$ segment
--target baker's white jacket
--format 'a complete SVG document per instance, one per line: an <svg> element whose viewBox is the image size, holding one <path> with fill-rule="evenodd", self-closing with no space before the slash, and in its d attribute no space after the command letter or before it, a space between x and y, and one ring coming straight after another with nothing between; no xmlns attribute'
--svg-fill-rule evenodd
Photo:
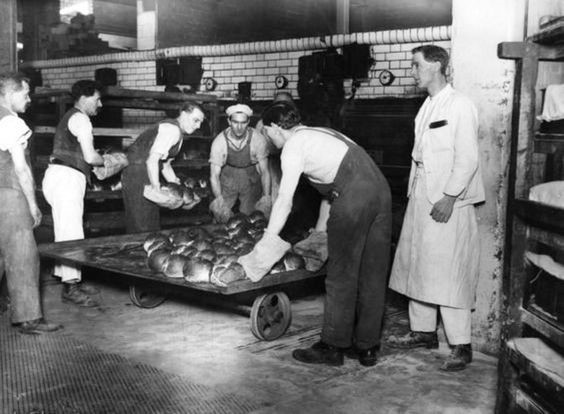
<svg viewBox="0 0 564 414"><path fill-rule="evenodd" d="M479 162L478 135L478 120L476 107L468 98L456 91L449 84L433 98L428 97L421 108L415 120L415 140L407 196L411 195L417 166L415 160L422 161L427 185L427 195L430 202L434 204L445 195L457 196L455 207L477 203L485 200L485 195Z"/></svg>

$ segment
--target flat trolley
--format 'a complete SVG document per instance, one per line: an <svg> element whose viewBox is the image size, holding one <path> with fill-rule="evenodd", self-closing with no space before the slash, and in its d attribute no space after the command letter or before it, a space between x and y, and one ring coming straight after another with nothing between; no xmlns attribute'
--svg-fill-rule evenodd
<svg viewBox="0 0 564 414"><path fill-rule="evenodd" d="M246 293L255 294L252 306L240 305L238 309L250 316L252 333L259 339L270 341L278 338L286 332L292 320L290 301L287 295L282 289L292 283L325 276L325 268L313 272L303 269L266 275L260 282L253 282L248 279L233 282L224 287L208 283L197 283L189 282L182 278L171 278L150 269L147 264L147 255L143 248L143 244L147 236L155 232L101 237L79 240L39 244L40 257L54 259L61 262L84 266L106 271L121 275L127 275L132 282L129 286L129 294L132 302L137 306L143 308L153 308L160 305L166 298L162 288L168 286L172 286L195 291L202 291L233 298L237 294ZM179 230L188 230L189 228L159 231L164 234ZM202 226L207 230L213 229L213 225Z"/></svg>

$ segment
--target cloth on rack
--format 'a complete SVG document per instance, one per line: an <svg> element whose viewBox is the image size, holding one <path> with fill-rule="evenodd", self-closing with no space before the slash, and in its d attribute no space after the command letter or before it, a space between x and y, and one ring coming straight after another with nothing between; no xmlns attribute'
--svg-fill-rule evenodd
<svg viewBox="0 0 564 414"><path fill-rule="evenodd" d="M541 203L564 209L564 181L551 181L533 186L529 191L529 200L539 202Z"/></svg>
<svg viewBox="0 0 564 414"><path fill-rule="evenodd" d="M537 120L550 122L562 119L564 119L564 84L560 84L556 85L548 85L545 92L542 114L536 118L539 119Z"/></svg>
<svg viewBox="0 0 564 414"><path fill-rule="evenodd" d="M129 165L128 160L126 154L122 152L113 152L101 155L104 161L104 166L97 166L93 167L93 172L98 179L99 180L103 180L115 175L121 171Z"/></svg>
<svg viewBox="0 0 564 414"><path fill-rule="evenodd" d="M546 255L538 254L528 251L525 254L526 259L536 266L544 270L548 273L559 279L564 280L564 265L561 264L553 260L550 256Z"/></svg>

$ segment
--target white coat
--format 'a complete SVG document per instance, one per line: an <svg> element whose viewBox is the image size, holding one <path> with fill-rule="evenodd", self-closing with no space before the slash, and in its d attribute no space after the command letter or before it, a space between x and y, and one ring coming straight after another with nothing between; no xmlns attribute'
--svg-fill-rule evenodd
<svg viewBox="0 0 564 414"><path fill-rule="evenodd" d="M479 243L474 204L485 200L478 158L478 130L477 111L471 101L448 85L435 96L426 100L418 113L415 122L415 137L408 191L409 200L390 278L390 288L418 301L459 308L472 308L474 301L479 269ZM445 195L457 196L452 215L446 224L435 222L430 215L433 205Z"/></svg>

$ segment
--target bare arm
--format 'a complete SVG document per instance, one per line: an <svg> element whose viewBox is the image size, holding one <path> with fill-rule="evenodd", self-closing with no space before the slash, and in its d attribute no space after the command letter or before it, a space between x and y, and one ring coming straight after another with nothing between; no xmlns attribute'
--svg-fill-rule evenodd
<svg viewBox="0 0 564 414"><path fill-rule="evenodd" d="M315 228L316 231L325 232L327 231L327 222L329 217L331 206L328 200L324 198L321 202L320 207L318 219Z"/></svg>
<svg viewBox="0 0 564 414"><path fill-rule="evenodd" d="M160 189L159 170L159 166L160 154L153 152L152 151L146 161L147 172L149 180L151 185L154 189L158 190Z"/></svg>
<svg viewBox="0 0 564 414"><path fill-rule="evenodd" d="M263 196L270 196L271 192L271 181L268 156L257 163L258 167L259 173L261 177L261 181Z"/></svg>
<svg viewBox="0 0 564 414"><path fill-rule="evenodd" d="M161 173L162 171L163 176L167 182L172 183L180 184L180 180L176 175L171 165L172 159L169 159L163 163Z"/></svg>
<svg viewBox="0 0 564 414"><path fill-rule="evenodd" d="M41 212L38 207L35 195L35 184L31 170L26 160L24 148L20 145L15 145L10 151L15 170L16 175L22 190L27 201L34 224L34 228L40 224L42 216Z"/></svg>
<svg viewBox="0 0 564 414"><path fill-rule="evenodd" d="M221 188L220 179L221 167L215 164L210 164L210 179L211 189L213 194L215 198L221 197Z"/></svg>
<svg viewBox="0 0 564 414"><path fill-rule="evenodd" d="M270 233L278 235L285 225L292 208L294 194L298 184L303 168L300 164L295 162L295 158L290 155L282 156L282 177L277 198L273 205L267 230Z"/></svg>

